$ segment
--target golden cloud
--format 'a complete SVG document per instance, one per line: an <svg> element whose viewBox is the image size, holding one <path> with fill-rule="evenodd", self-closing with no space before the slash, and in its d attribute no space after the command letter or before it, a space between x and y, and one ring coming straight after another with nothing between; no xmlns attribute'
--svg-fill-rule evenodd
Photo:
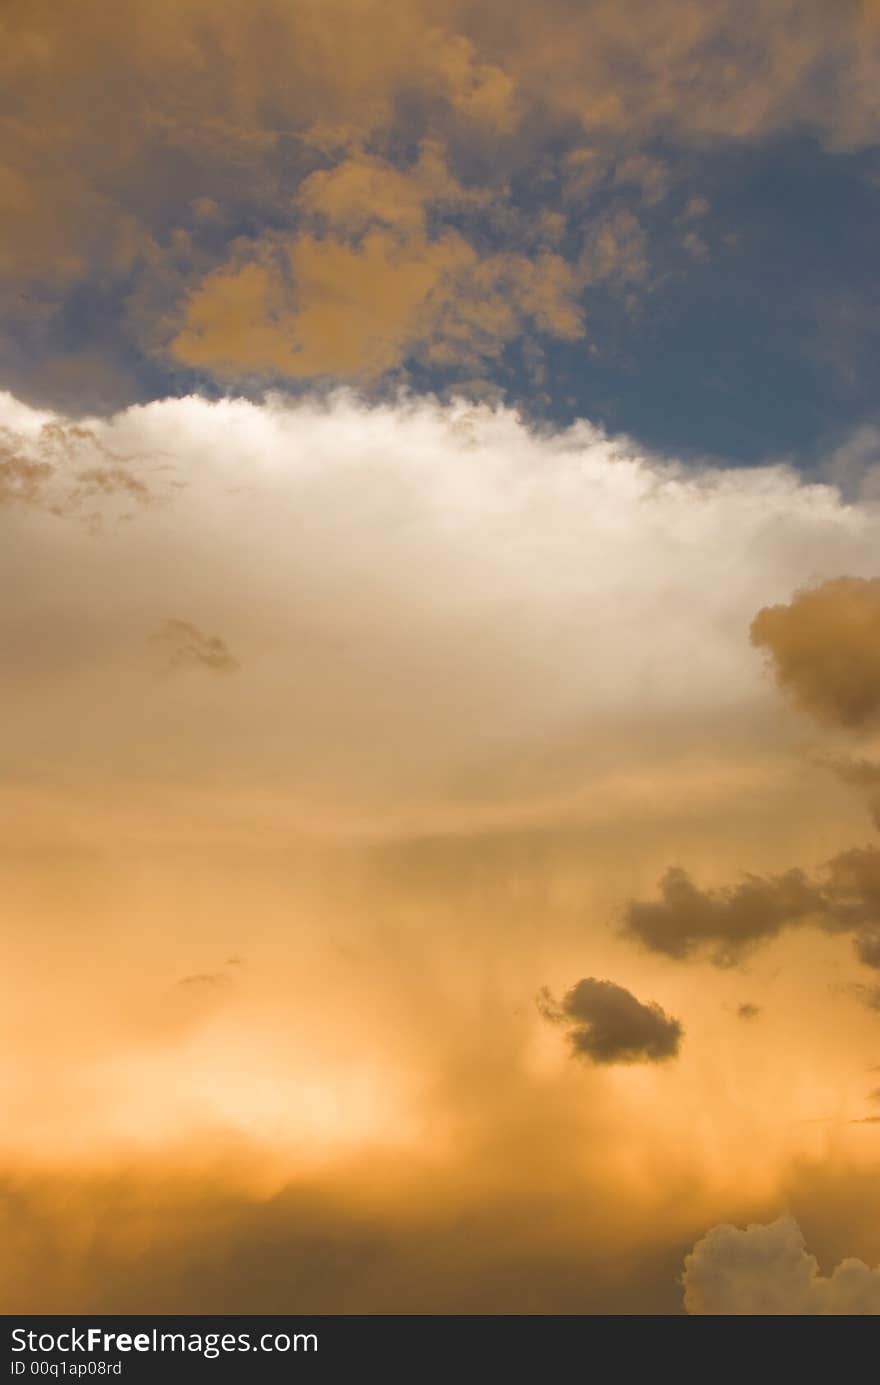
<svg viewBox="0 0 880 1385"><path fill-rule="evenodd" d="M751 642L767 650L776 681L792 697L798 707L824 725L858 729L872 724L880 713L880 578L841 577L798 592L789 604L762 608L751 625Z"/></svg>

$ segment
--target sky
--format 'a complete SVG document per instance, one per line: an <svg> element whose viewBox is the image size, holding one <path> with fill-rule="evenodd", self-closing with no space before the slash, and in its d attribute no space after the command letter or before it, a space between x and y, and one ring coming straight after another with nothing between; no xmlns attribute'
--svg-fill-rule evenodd
<svg viewBox="0 0 880 1385"><path fill-rule="evenodd" d="M481 0L119 0L3 0L0 16L0 631L4 654L0 856L4 890L0 1158L4 1312L853 1315L880 1310L880 409L880 8L874 0Z"/></svg>

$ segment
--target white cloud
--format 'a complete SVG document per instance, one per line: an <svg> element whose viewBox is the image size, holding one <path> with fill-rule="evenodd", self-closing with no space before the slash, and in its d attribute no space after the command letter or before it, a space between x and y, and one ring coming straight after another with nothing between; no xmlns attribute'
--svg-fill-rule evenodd
<svg viewBox="0 0 880 1385"><path fill-rule="evenodd" d="M880 1266L872 1270L861 1260L847 1257L836 1266L829 1277L821 1275L816 1257L808 1253L799 1225L788 1216L767 1225L751 1224L744 1231L731 1225L717 1225L698 1241L686 1259L683 1280L686 1312L700 1315L880 1315Z"/></svg>
<svg viewBox="0 0 880 1385"><path fill-rule="evenodd" d="M0 625L16 671L0 695L0 711L16 720L19 763L86 761L158 774L240 773L310 797L366 806L474 791L468 776L487 777L500 762L518 765L517 799L539 792L528 767L568 744L562 776L583 783L658 756L670 765L696 736L715 753L757 706L775 718L778 700L748 642L748 625L760 606L785 599L806 580L875 570L880 513L872 504L844 505L834 487L807 485L790 469L699 470L654 459L583 424L554 437L529 429L512 411L411 400L372 408L342 393L327 402L162 400L89 425L97 441L81 438L69 459L53 452L53 466L85 467L109 456L145 483L153 502L139 506L97 494L88 503L106 516L99 533L74 518L10 505L0 512L0 535L10 578L0 592ZM234 681L149 683L143 655L149 634L170 613L227 641L243 665ZM0 421L32 447L47 415L34 415L8 397L0 397ZM103 717L81 714L98 703Z"/></svg>

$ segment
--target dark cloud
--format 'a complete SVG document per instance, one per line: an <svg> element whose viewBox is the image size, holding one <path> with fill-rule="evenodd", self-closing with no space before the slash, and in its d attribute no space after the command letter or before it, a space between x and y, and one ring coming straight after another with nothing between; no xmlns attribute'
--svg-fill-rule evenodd
<svg viewBox="0 0 880 1385"><path fill-rule="evenodd" d="M753 644L767 650L777 683L803 711L824 725L858 729L874 723L880 714L880 578L841 577L797 593L789 604L764 607L753 620L750 633Z"/></svg>
<svg viewBox="0 0 880 1385"><path fill-rule="evenodd" d="M151 638L165 652L168 670L204 669L219 674L227 674L237 671L241 665L228 648L224 640L217 636L207 636L189 622L174 617L164 621L163 625Z"/></svg>
<svg viewBox="0 0 880 1385"><path fill-rule="evenodd" d="M749 1020L756 1018L761 1012L761 1007L751 1002L741 1002L737 1008L737 1015L740 1019Z"/></svg>
<svg viewBox="0 0 880 1385"><path fill-rule="evenodd" d="M823 914L824 896L800 869L770 879L750 875L734 887L706 890L699 889L684 869L671 866L659 883L660 899L655 901L631 901L626 908L624 932L651 950L680 959L705 951L718 966L731 965L757 943L777 936L785 927Z"/></svg>
<svg viewBox="0 0 880 1385"><path fill-rule="evenodd" d="M659 883L660 899L653 901L632 901L626 906L624 932L649 949L682 960L697 954L707 954L717 966L732 966L755 946L778 936L787 927L811 924L830 932L857 932L856 946L862 961L862 947L871 957L876 925L880 920L880 850L867 846L842 853L828 863L821 878L814 880L798 869L773 877L748 875L736 886L701 891L683 868L671 867Z"/></svg>
<svg viewBox="0 0 880 1385"><path fill-rule="evenodd" d="M568 990L558 1005L545 987L538 996L539 1009L545 1018L568 1027L568 1038L574 1054L598 1064L629 1064L643 1062L658 1062L677 1056L683 1033L681 1022L669 1016L655 1002L641 1003L630 991L608 980L585 977Z"/></svg>

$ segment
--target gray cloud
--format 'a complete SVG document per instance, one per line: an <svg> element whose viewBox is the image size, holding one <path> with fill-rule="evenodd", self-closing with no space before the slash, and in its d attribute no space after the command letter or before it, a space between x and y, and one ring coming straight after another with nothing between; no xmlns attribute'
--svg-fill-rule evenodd
<svg viewBox="0 0 880 1385"><path fill-rule="evenodd" d="M870 965L880 913L880 851L870 846L841 853L827 864L822 880L813 880L797 869L772 877L748 875L736 886L705 890L698 889L687 872L677 866L669 869L659 883L660 899L653 901L632 901L626 906L624 932L651 950L682 960L704 952L717 966L732 966L759 943L771 940L788 927L811 924L830 932L857 931L856 947L861 959Z"/></svg>
<svg viewBox="0 0 880 1385"><path fill-rule="evenodd" d="M568 990L558 1005L545 987L538 996L539 1009L547 1020L568 1026L568 1037L573 1053L598 1064L628 1064L642 1062L658 1062L677 1056L683 1034L683 1026L654 1003L642 1003L628 990L608 980L585 977Z"/></svg>
<svg viewBox="0 0 880 1385"><path fill-rule="evenodd" d="M784 1217L768 1225L752 1224L743 1230L730 1225L717 1225L698 1241L683 1263L684 1306L688 1313L698 1315L880 1315L880 1266L873 1270L856 1257L843 1259L827 1278L820 1274L817 1258L807 1252L802 1232L794 1218Z"/></svg>
<svg viewBox="0 0 880 1385"><path fill-rule="evenodd" d="M786 926L822 915L825 902L822 892L798 869L770 879L749 875L735 887L700 890L682 867L670 867L659 883L659 901L631 901L626 907L624 932L651 950L680 959L705 951L718 966L732 965L757 943L777 936Z"/></svg>

